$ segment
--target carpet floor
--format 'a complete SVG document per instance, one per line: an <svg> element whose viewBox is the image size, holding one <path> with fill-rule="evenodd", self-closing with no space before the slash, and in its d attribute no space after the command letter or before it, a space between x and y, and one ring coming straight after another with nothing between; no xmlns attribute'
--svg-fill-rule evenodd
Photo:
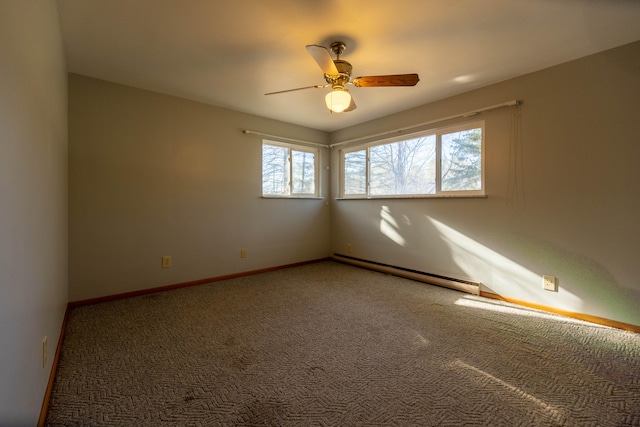
<svg viewBox="0 0 640 427"><path fill-rule="evenodd" d="M46 422L46 426L303 426L615 426L640 425L640 335L555 315L330 261L72 309L69 316Z"/></svg>

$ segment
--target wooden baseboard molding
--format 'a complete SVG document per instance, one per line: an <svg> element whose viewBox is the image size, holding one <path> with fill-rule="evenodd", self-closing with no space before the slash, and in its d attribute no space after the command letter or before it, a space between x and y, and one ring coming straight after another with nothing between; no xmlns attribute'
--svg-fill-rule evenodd
<svg viewBox="0 0 640 427"><path fill-rule="evenodd" d="M89 305L149 294L198 285L247 276L278 270L306 265L330 260L330 257L312 260L260 269L226 275L207 278L157 287L106 296L83 300L69 302L69 307L72 308L80 306Z"/></svg>
<svg viewBox="0 0 640 427"><path fill-rule="evenodd" d="M640 326L621 322L582 313L574 312L570 311L524 301L506 297L491 292L481 291L480 296L503 301L512 303L526 307L535 309L560 315L597 324L638 333L640 333Z"/></svg>
<svg viewBox="0 0 640 427"><path fill-rule="evenodd" d="M61 328L51 369L44 398L39 417L37 427L43 427L45 424L51 395L56 375L63 341L70 309L69 303L67 304Z"/></svg>

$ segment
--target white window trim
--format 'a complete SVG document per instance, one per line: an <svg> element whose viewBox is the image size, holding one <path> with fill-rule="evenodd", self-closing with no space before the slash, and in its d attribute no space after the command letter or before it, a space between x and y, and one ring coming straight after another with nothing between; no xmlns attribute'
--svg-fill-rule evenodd
<svg viewBox="0 0 640 427"><path fill-rule="evenodd" d="M486 144L485 120L476 120L478 121L466 122L422 131L365 143L341 149L339 155L340 170L339 187L339 196L336 200L402 199L456 198L486 198L486 182L485 178L486 164L485 148ZM370 160L369 148L435 134L436 138L436 194L412 195L369 195L369 177ZM481 154L481 190L474 190L441 191L441 136L445 134L476 128L480 128L482 133ZM346 153L362 150L366 148L366 194L353 194L345 195L344 159Z"/></svg>
<svg viewBox="0 0 640 427"><path fill-rule="evenodd" d="M276 194L266 194L262 193L262 183L261 186L261 197L267 199L322 199L320 191L320 177L319 173L320 169L320 149L315 147L272 140L267 139L263 139L261 146L261 155L262 157L262 148L265 145L269 145L287 148L289 151L289 181L288 185L291 191L292 190L291 185L293 163L291 160L291 150L308 152L314 154L314 194L304 193ZM261 156L261 178L262 178L263 165Z"/></svg>

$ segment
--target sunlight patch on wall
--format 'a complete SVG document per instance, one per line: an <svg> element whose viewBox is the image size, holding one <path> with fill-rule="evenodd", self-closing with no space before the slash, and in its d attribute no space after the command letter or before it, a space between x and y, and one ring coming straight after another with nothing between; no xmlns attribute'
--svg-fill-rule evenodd
<svg viewBox="0 0 640 427"><path fill-rule="evenodd" d="M403 237L398 231L400 227L387 206L382 206L380 214L381 219L380 222L380 232L394 242L400 246L406 246L406 241Z"/></svg>
<svg viewBox="0 0 640 427"><path fill-rule="evenodd" d="M441 240L449 247L451 257L458 267L462 269L469 279L482 282L491 292L532 301L542 301L550 305L571 310L577 310L582 305L582 300L564 289L551 293L542 289L542 275L533 272L504 256L494 251L441 222L426 216L435 229L439 232Z"/></svg>

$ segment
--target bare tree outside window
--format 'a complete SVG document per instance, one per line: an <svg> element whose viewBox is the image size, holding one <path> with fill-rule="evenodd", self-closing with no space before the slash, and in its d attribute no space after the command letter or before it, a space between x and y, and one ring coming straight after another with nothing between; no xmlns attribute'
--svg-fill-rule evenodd
<svg viewBox="0 0 640 427"><path fill-rule="evenodd" d="M436 192L435 177L435 136L431 135L410 140L370 147L370 195L401 195L432 194Z"/></svg>
<svg viewBox="0 0 640 427"><path fill-rule="evenodd" d="M279 145L263 143L262 156L262 191L264 196L314 196L317 192L316 174L317 166L317 152L312 149L306 150L297 150L288 145Z"/></svg>
<svg viewBox="0 0 640 427"><path fill-rule="evenodd" d="M303 151L298 151L292 150L292 192L295 194L315 194L315 168L314 153Z"/></svg>
<svg viewBox="0 0 640 427"><path fill-rule="evenodd" d="M262 170L263 194L268 195L284 195L289 194L289 168L288 149L284 147L263 144L262 161Z"/></svg>
<svg viewBox="0 0 640 427"><path fill-rule="evenodd" d="M476 195L483 194L483 159L483 122L473 122L454 127L449 127L426 132L411 139L383 144L372 144L364 148L342 151L342 194L347 197L361 197L410 196L451 195Z"/></svg>
<svg viewBox="0 0 640 427"><path fill-rule="evenodd" d="M367 193L366 182L367 184L366 173L367 169L366 154L366 149L357 151L345 153L344 158L344 194L361 195Z"/></svg>

